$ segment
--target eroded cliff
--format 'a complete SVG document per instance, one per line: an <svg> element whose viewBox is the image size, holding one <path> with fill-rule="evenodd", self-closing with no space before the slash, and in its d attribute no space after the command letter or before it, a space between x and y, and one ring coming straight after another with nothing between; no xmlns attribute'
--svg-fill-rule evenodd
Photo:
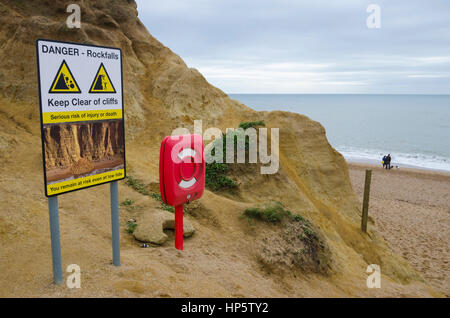
<svg viewBox="0 0 450 318"><path fill-rule="evenodd" d="M48 125L44 127L44 131L45 155L46 159L45 163L47 168L61 167L68 166L82 158L93 161L105 160L119 155L123 155L123 140L122 127L123 121L119 120L115 121L110 121L90 123L83 123L59 125Z"/></svg>

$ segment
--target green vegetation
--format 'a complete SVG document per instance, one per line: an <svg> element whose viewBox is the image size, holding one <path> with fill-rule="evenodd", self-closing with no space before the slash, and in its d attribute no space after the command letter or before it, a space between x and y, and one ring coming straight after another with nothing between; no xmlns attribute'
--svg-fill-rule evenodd
<svg viewBox="0 0 450 318"><path fill-rule="evenodd" d="M275 201L270 201L258 206L247 209L242 214L241 218L248 218L249 223L254 219L274 225L272 229L264 228L265 233L258 234L263 235L262 248L258 254L258 258L268 272L273 272L277 269L270 265L277 264L277 267L282 266L286 266L290 269L297 267L304 271L310 271L323 274L328 274L332 263L332 256L328 246L319 229L301 215L294 214L284 207L281 202Z"/></svg>
<svg viewBox="0 0 450 318"><path fill-rule="evenodd" d="M227 172L229 169L229 164L225 163L211 162L213 163L206 163L205 176L205 186L212 191L216 191L228 189L232 189L237 187L237 183L231 179L227 176ZM226 160L226 141L227 135L222 135L222 138L218 139L214 141L214 148L211 152L211 155L215 157L216 151L222 143L222 161L225 162ZM235 136L235 143L237 143L237 136Z"/></svg>
<svg viewBox="0 0 450 318"><path fill-rule="evenodd" d="M127 198L122 202L121 201L120 205L125 207L128 211L132 211L136 209L136 206L133 206L133 201L131 199Z"/></svg>
<svg viewBox="0 0 450 318"><path fill-rule="evenodd" d="M228 177L226 174L229 168L227 164L221 163L211 163L206 165L205 182L205 186L211 190L215 191L227 189L232 189L237 187L237 183Z"/></svg>
<svg viewBox="0 0 450 318"><path fill-rule="evenodd" d="M292 218L292 220L296 222L300 222L304 224L304 225L309 227L310 226L310 222L306 219L300 215L293 215Z"/></svg>
<svg viewBox="0 0 450 318"><path fill-rule="evenodd" d="M126 198L121 204L123 206L131 206L133 203L134 202L130 199Z"/></svg>
<svg viewBox="0 0 450 318"><path fill-rule="evenodd" d="M136 191L144 195L149 195L149 193L146 188L142 181L131 176L127 176L126 180L126 184L133 188Z"/></svg>
<svg viewBox="0 0 450 318"><path fill-rule="evenodd" d="M127 221L127 232L132 235L135 230L137 226L137 222L136 224L134 220L131 220Z"/></svg>
<svg viewBox="0 0 450 318"><path fill-rule="evenodd" d="M160 194L154 192L150 193L146 188L146 187L141 180L134 178L131 176L127 176L126 183L128 185L134 189L136 191L144 195L150 196L154 199L160 202L162 209L168 211L172 213L174 213L174 207L171 206L163 202ZM125 201L121 203L121 205L128 206L132 205L132 201L128 199L125 200Z"/></svg>
<svg viewBox="0 0 450 318"><path fill-rule="evenodd" d="M173 213L175 212L174 207L171 206L163 202L160 194L156 193L150 193L150 196L156 200L159 201L162 207L162 209L170 212Z"/></svg>
<svg viewBox="0 0 450 318"><path fill-rule="evenodd" d="M244 122L240 123L239 128L243 128L244 130L248 128L255 128L259 126L265 126L265 125L264 121L254 121L250 122Z"/></svg>
<svg viewBox="0 0 450 318"><path fill-rule="evenodd" d="M255 207L246 209L243 213L242 217L247 217L249 221L255 219L271 223L279 223L286 219L290 221L302 223L301 225L304 231L305 236L301 234L297 236L302 240L308 237L314 237L315 235L314 231L311 229L311 225L309 221L300 215L296 214L295 215L290 211L284 208L281 202L277 201L273 201L265 204L260 207Z"/></svg>
<svg viewBox="0 0 450 318"><path fill-rule="evenodd" d="M284 209L283 205L279 202L274 202L263 207L248 208L243 212L243 216L248 218L249 222L250 220L255 219L267 222L274 223L278 223L287 217L292 218L292 213L288 210Z"/></svg>
<svg viewBox="0 0 450 318"><path fill-rule="evenodd" d="M305 225L303 228L305 235L306 233L307 238L316 238L316 234L315 233L310 227ZM305 237L304 240L306 239Z"/></svg>
<svg viewBox="0 0 450 318"><path fill-rule="evenodd" d="M239 125L239 129L235 131L230 131L226 134L222 134L222 137L215 141L211 152L211 156L215 156L217 150L222 150L221 157L222 155L222 163L215 162L211 163L206 163L206 167L205 184L207 188L213 191L226 190L237 188L238 184L226 175L229 170L230 164L225 163L226 161L226 150L227 138L233 138L233 147L235 150L244 148L247 157L249 148L249 136L245 136L245 143L238 142L239 137L243 138L244 130L248 128L253 128L259 126L265 126L264 121L254 121L252 122L243 122Z"/></svg>

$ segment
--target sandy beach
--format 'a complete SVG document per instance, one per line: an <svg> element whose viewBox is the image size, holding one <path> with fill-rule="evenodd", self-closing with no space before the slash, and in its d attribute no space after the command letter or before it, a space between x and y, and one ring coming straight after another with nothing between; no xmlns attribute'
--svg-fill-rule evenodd
<svg viewBox="0 0 450 318"><path fill-rule="evenodd" d="M448 240L450 236L450 173L427 170L407 169L401 169L384 170L380 167L357 163L349 163L350 176L354 189L358 196L362 200L364 184L365 169L372 169L372 178L369 214L375 222L375 228L385 239L394 251L405 258L422 276L429 283L447 296L450 296L450 270L449 266L450 256L450 248Z"/></svg>

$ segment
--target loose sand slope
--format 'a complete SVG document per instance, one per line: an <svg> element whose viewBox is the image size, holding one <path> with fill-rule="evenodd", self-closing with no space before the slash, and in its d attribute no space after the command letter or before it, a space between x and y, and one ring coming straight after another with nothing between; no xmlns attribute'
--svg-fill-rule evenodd
<svg viewBox="0 0 450 318"><path fill-rule="evenodd" d="M328 144L323 126L303 116L286 112L258 113L231 99L218 89L210 86L197 70L188 68L182 60L150 35L137 17L136 4L132 1L82 1L83 27L79 30L65 28L65 1L39 1L29 2L0 0L0 149L0 258L0 296L7 296L137 296L405 296L437 296L404 259L393 253L382 238L374 233L362 234L359 229L360 204L353 191L344 158ZM141 179L149 189L157 189L159 143L163 137L179 126L191 128L194 119L202 119L204 127L236 127L241 121L264 120L267 126L280 128L280 172L274 175L263 176L250 166L243 166L235 176L241 184L240 193L231 195L215 194L207 191L191 217L197 232L185 244L186 250L180 254L169 243L159 248L140 249L137 243L125 232L126 220L136 213L152 213L160 204L148 196L143 196L120 182L120 201L130 197L137 203L134 211L121 210L123 267L115 268L111 266L108 186L103 186L61 196L60 201L63 264L79 263L83 274L83 288L77 291L52 286L47 202L43 195L41 154L35 59L35 42L36 38L44 38L120 47L123 53L126 120L127 172ZM282 232L281 228L257 224L251 227L240 216L245 208L266 200L280 201L293 212L309 219L321 234L330 250L332 262L328 274L315 274L275 264L275 272L269 271L258 262L259 242L266 232L272 237ZM366 289L366 266L373 263L381 265L383 272L383 288L379 290Z"/></svg>

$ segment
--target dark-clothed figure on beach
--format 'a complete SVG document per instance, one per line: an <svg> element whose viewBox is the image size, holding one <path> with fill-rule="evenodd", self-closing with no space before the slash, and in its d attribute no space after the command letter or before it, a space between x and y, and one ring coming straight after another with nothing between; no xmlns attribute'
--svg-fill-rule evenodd
<svg viewBox="0 0 450 318"><path fill-rule="evenodd" d="M391 161L391 157L390 154L388 154L385 159L385 168L387 169L391 169L391 164L390 166Z"/></svg>

